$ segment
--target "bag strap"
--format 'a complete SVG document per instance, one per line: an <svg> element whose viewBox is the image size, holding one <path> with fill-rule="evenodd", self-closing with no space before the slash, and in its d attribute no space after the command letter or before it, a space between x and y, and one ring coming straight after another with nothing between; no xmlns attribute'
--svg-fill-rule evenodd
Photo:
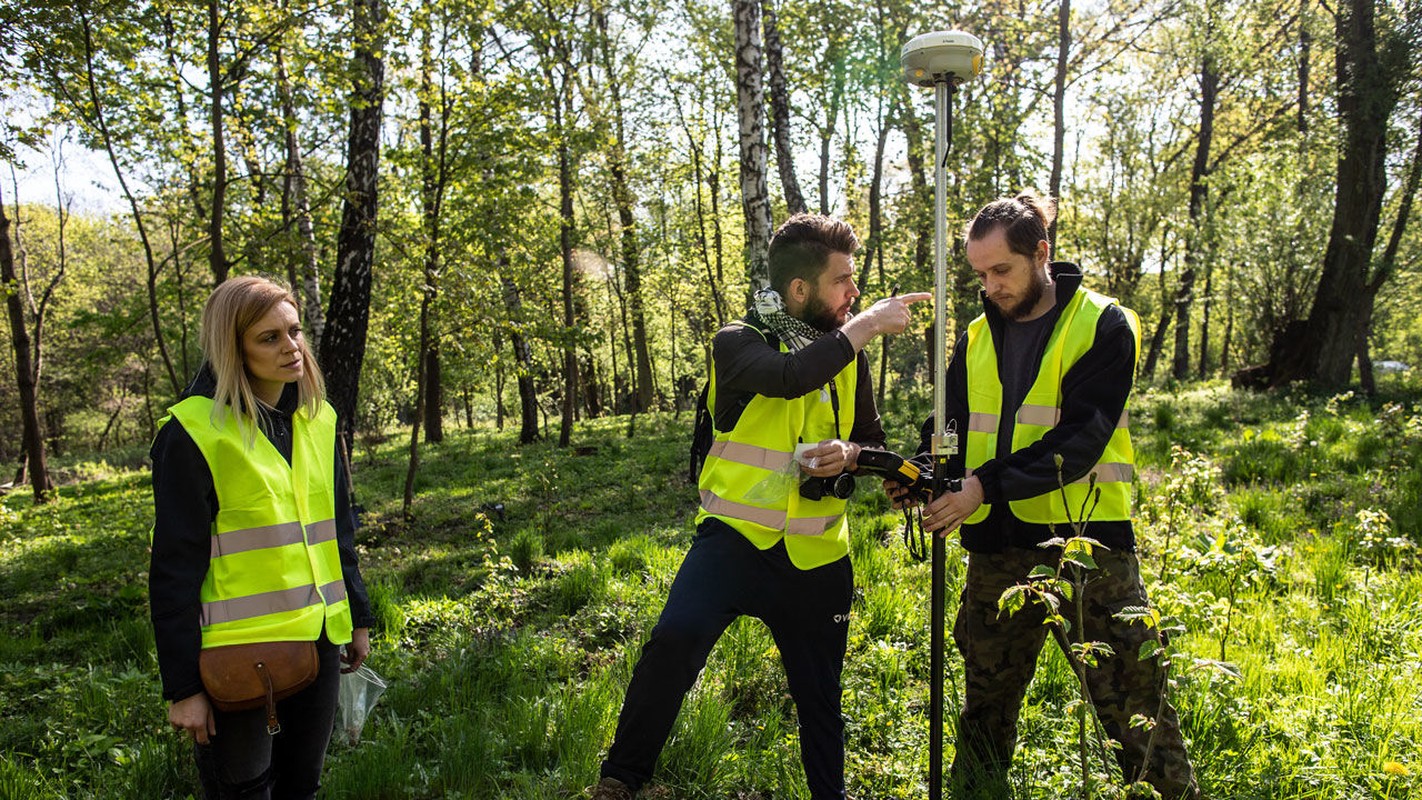
<svg viewBox="0 0 1422 800"><path fill-rule="evenodd" d="M270 673L264 661L256 661L255 668L265 689L265 706L267 718L267 733L273 737L281 731L281 726L277 717L273 685Z"/></svg>

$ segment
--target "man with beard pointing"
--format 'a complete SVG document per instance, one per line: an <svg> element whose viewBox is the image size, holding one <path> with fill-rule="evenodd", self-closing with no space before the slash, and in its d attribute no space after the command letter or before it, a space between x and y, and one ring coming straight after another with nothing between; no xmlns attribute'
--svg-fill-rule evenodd
<svg viewBox="0 0 1422 800"><path fill-rule="evenodd" d="M861 446L883 447L884 436L874 399L867 359L860 351L875 335L901 333L911 320L909 306L932 296L923 292L882 299L857 316L849 312L856 297L853 255L860 245L850 225L821 215L799 214L786 221L773 235L768 255L771 288L757 293L751 313L715 335L707 404L714 423L714 438L699 477L700 504L696 536L669 591L667 601L632 676L594 800L629 800L649 779L684 699L723 631L741 614L756 617L768 626L779 650L799 721L801 754L812 799L844 798L844 744L840 676L845 653L853 584L845 503L824 481L854 470Z"/></svg>

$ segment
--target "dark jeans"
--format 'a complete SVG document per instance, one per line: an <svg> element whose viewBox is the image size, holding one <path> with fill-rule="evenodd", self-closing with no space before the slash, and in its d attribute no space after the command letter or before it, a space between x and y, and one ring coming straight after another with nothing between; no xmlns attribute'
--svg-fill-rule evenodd
<svg viewBox="0 0 1422 800"><path fill-rule="evenodd" d="M267 734L265 708L229 713L214 710L216 734L210 737L210 745L196 745L196 761L204 797L208 800L306 800L314 797L318 789L326 751L333 730L339 690L339 648L323 636L316 642L321 665L319 676L312 685L276 704L281 731L274 736Z"/></svg>
<svg viewBox="0 0 1422 800"><path fill-rule="evenodd" d="M799 721L802 760L814 800L844 799L844 727L841 715L841 673L846 647L853 578L849 557L812 570L799 570L790 562L783 541L762 552L735 530L715 518L704 521L674 580L664 608L630 680L613 743L602 766L602 776L619 779L635 791L648 781L685 697L704 665L711 649L730 623L743 614L758 618L768 626L780 652Z"/></svg>

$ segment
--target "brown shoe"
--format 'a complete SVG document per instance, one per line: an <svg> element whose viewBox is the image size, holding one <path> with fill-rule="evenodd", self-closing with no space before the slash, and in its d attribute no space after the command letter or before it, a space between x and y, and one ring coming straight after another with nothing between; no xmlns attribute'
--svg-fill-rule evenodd
<svg viewBox="0 0 1422 800"><path fill-rule="evenodd" d="M596 786L592 788L589 800L633 800L634 793L627 785L616 779L608 777L603 777Z"/></svg>

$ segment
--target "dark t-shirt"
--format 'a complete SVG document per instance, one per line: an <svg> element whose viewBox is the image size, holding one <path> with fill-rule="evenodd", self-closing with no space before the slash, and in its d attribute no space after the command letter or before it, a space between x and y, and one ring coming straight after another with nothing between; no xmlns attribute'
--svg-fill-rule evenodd
<svg viewBox="0 0 1422 800"><path fill-rule="evenodd" d="M1040 356L1053 329L1054 315L1045 314L1036 319L1024 322L1005 321L1002 340L1002 349L998 360L1003 402L999 424L997 458L1005 457L1013 451L1011 445L1016 413L1037 375Z"/></svg>

